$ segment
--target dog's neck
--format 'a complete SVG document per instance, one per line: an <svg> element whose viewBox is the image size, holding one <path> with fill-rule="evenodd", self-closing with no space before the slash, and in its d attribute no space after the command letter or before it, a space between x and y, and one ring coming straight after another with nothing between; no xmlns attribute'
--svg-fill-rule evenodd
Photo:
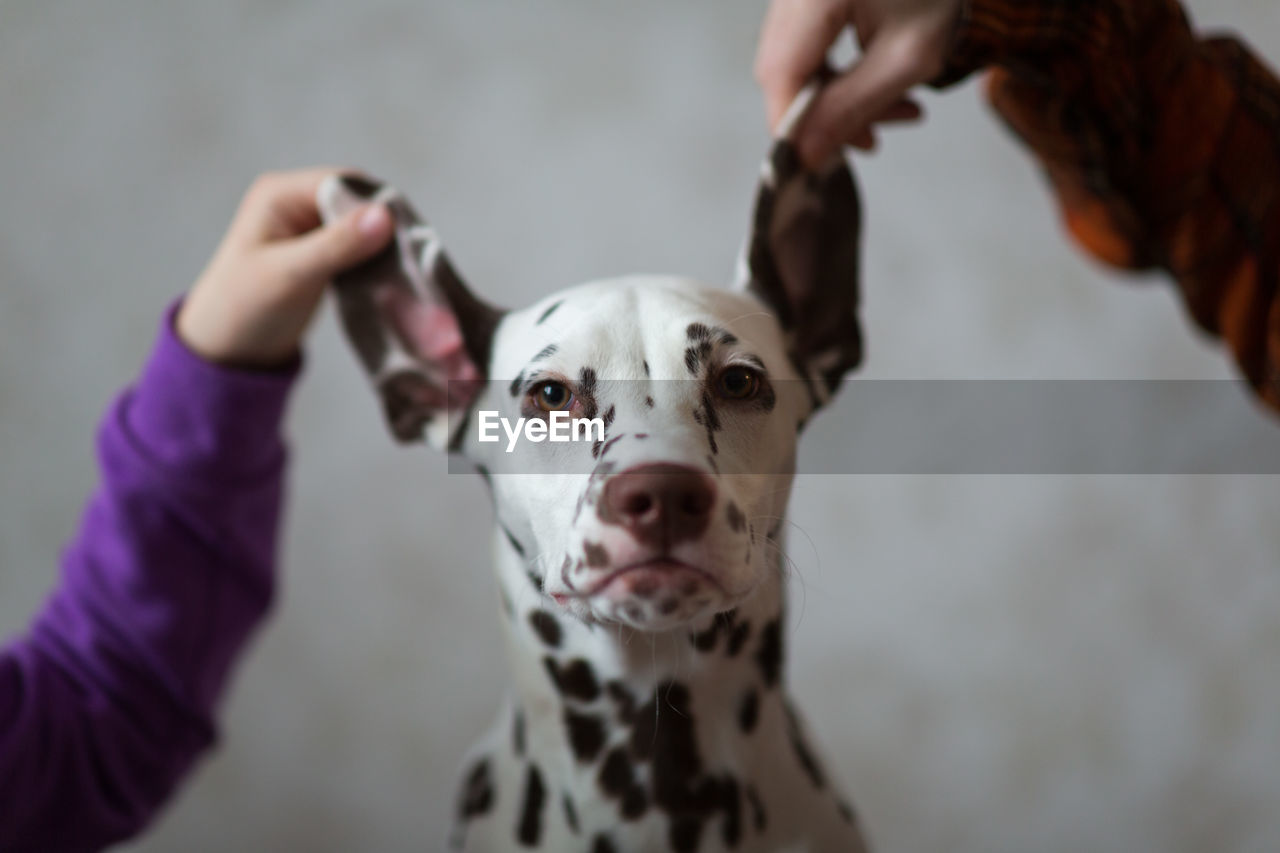
<svg viewBox="0 0 1280 853"><path fill-rule="evenodd" d="M544 767L562 767L572 788L573 778L595 773L611 749L645 739L683 749L688 747L672 742L691 733L696 740L697 760L703 767L730 769L750 776L776 758L755 745L788 742L768 733L790 723L783 693L784 579L780 564L751 596L736 609L675 630L649 634L618 625L589 624L562 612L540 591L527 561L503 535L497 537L498 578L503 598L505 630L514 681L514 705L525 748L544 761Z"/></svg>

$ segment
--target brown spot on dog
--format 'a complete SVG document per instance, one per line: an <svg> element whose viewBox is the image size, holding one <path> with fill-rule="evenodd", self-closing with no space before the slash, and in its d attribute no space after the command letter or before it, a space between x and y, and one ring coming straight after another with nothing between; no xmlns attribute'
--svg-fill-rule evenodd
<svg viewBox="0 0 1280 853"><path fill-rule="evenodd" d="M702 408L706 422L707 428L711 431L718 431L722 429L722 425L710 394L704 391L702 397Z"/></svg>
<svg viewBox="0 0 1280 853"><path fill-rule="evenodd" d="M531 360L531 362L535 362L543 360L555 354L559 348L557 344L551 343L546 346L535 355Z"/></svg>
<svg viewBox="0 0 1280 853"><path fill-rule="evenodd" d="M517 756L523 756L525 751L525 719L522 711L516 710L513 721L513 750Z"/></svg>
<svg viewBox="0 0 1280 853"><path fill-rule="evenodd" d="M601 544L589 542L584 542L584 555L587 565L593 568L600 568L608 565L609 561L608 551Z"/></svg>
<svg viewBox="0 0 1280 853"><path fill-rule="evenodd" d="M722 626L718 620L713 620L710 627L701 632L695 633L690 635L691 642L699 651L708 652L714 648L717 638Z"/></svg>
<svg viewBox="0 0 1280 853"><path fill-rule="evenodd" d="M509 543L519 556L523 558L527 552L522 544L506 526L500 523L499 525Z"/></svg>
<svg viewBox="0 0 1280 853"><path fill-rule="evenodd" d="M730 633L728 642L726 648L726 654L730 657L734 657L740 652L750 634L751 626L749 622L744 621L735 625Z"/></svg>
<svg viewBox="0 0 1280 853"><path fill-rule="evenodd" d="M782 660L781 628L779 619L774 619L765 625L761 632L761 639L757 650L756 659L766 686L773 687L778 683Z"/></svg>
<svg viewBox="0 0 1280 853"><path fill-rule="evenodd" d="M712 335L710 328L704 324L699 322L694 322L689 324L686 330L687 339L696 343L709 340Z"/></svg>
<svg viewBox="0 0 1280 853"><path fill-rule="evenodd" d="M570 746L577 760L582 763L589 763L595 759L605 742L605 730L602 722L598 716L587 714L581 714L566 708L564 715L564 720Z"/></svg>
<svg viewBox="0 0 1280 853"><path fill-rule="evenodd" d="M731 500L726 503L726 519L732 531L736 533L741 532L744 528L746 523L744 514L735 502Z"/></svg>
<svg viewBox="0 0 1280 853"><path fill-rule="evenodd" d="M542 831L542 814L546 795L546 791L541 772L536 765L531 764L527 772L522 806L517 829L517 840L524 846L533 847L539 843Z"/></svg>
<svg viewBox="0 0 1280 853"><path fill-rule="evenodd" d="M578 398L582 406L582 418L593 419L597 416L598 406L595 395L597 384L597 375L593 368L583 368L580 372L578 385L576 389Z"/></svg>
<svg viewBox="0 0 1280 853"><path fill-rule="evenodd" d="M558 300L547 307L534 324L536 325L540 325L554 313L563 304L564 300Z"/></svg>
<svg viewBox="0 0 1280 853"><path fill-rule="evenodd" d="M636 780L634 769L623 747L616 747L608 753L602 764L597 780L600 787L606 796L620 800L619 809L623 818L627 820L639 819L648 808L648 797L643 788Z"/></svg>
<svg viewBox="0 0 1280 853"><path fill-rule="evenodd" d="M491 777L488 761L482 758L474 764L466 777L459 806L459 813L462 821L465 822L487 813L493 806L496 799Z"/></svg>
<svg viewBox="0 0 1280 853"><path fill-rule="evenodd" d="M754 689L749 689L742 698L739 705L738 720L741 730L748 735L753 731L758 721L759 705L758 695Z"/></svg>
<svg viewBox="0 0 1280 853"><path fill-rule="evenodd" d="M603 762L598 777L598 782L603 792L612 797L618 798L622 797L634 782L634 774L633 769L624 749L617 747L610 751Z"/></svg>
<svg viewBox="0 0 1280 853"><path fill-rule="evenodd" d="M606 685L606 692L617 708L618 718L623 724L630 724L634 719L636 702L630 691L621 681L611 680Z"/></svg>
<svg viewBox="0 0 1280 853"><path fill-rule="evenodd" d="M539 609L530 612L528 618L530 625L547 646L554 648L560 645L562 638L562 630L557 620L550 613Z"/></svg>
<svg viewBox="0 0 1280 853"><path fill-rule="evenodd" d="M563 667L553 658L548 656L543 658L544 666L557 690L567 698L588 702L595 700L601 692L593 669L585 659L575 658Z"/></svg>

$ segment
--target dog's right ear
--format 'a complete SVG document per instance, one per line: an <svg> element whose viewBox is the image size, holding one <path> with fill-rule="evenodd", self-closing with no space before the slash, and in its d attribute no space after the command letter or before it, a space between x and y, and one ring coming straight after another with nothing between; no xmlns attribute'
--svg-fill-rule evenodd
<svg viewBox="0 0 1280 853"><path fill-rule="evenodd" d="M423 441L439 449L446 449L487 377L493 336L503 313L475 298L454 270L431 227L424 223L400 192L392 187L358 174L330 176L317 191L318 205L325 222L336 220L357 206L371 201L385 204L393 216L395 236L386 249L364 263L335 277L334 282L341 322L348 339L379 393L390 431L401 442Z"/></svg>
<svg viewBox="0 0 1280 853"><path fill-rule="evenodd" d="M807 380L816 406L826 402L846 372L860 365L863 353L863 339L859 317L861 204L854 177L843 155L836 155L819 171L806 170L791 139L822 83L814 81L797 96L778 128L778 137L763 168L757 193L751 231L739 264L737 286L757 296L777 314L796 367Z"/></svg>

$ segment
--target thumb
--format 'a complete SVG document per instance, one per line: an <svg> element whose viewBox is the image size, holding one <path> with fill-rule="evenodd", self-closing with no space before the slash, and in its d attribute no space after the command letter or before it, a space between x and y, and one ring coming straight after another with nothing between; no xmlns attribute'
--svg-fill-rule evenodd
<svg viewBox="0 0 1280 853"><path fill-rule="evenodd" d="M275 246L276 260L284 266L294 280L327 282L337 274L371 257L387 245L393 230L392 216L383 204L367 204L354 209L340 219Z"/></svg>
<svg viewBox="0 0 1280 853"><path fill-rule="evenodd" d="M898 102L909 88L929 76L921 60L915 34L909 31L887 31L880 33L853 67L823 88L802 125L797 143L801 157L809 166L820 166L842 146L864 136L873 120Z"/></svg>

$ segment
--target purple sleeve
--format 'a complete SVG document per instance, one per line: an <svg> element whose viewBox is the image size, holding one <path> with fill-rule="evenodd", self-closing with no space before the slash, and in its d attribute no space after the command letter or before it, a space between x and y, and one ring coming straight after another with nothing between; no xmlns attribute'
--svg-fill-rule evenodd
<svg viewBox="0 0 1280 853"><path fill-rule="evenodd" d="M171 308L139 382L115 399L96 436L102 478L84 513L78 535L63 554L61 581L24 636L0 650L0 851L95 851L142 830L215 737L214 714L234 662L271 602L285 453L279 429L286 398L298 368L256 373L218 368L191 354L173 333Z"/></svg>

